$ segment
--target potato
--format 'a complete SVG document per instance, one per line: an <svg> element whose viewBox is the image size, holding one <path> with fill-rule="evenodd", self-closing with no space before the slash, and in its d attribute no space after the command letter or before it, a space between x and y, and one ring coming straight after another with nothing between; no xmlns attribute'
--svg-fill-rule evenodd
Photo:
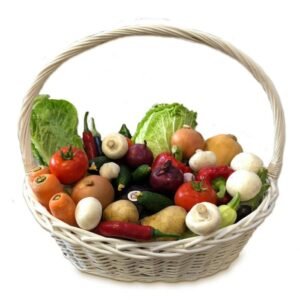
<svg viewBox="0 0 300 300"><path fill-rule="evenodd" d="M118 200L110 204L104 209L102 219L106 221L121 221L134 223L138 223L139 218L139 214L137 208L131 201L127 200Z"/></svg>
<svg viewBox="0 0 300 300"><path fill-rule="evenodd" d="M141 220L141 225L147 225L159 230L164 233L176 234L180 235L184 233L186 229L185 218L187 213L185 209L179 206L173 205L174 206L169 206L165 208L157 213L150 216L146 217Z"/></svg>

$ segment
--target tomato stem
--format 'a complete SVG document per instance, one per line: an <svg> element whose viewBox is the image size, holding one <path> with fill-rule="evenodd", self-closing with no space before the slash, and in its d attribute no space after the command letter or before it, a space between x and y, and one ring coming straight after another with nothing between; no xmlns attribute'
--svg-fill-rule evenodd
<svg viewBox="0 0 300 300"><path fill-rule="evenodd" d="M61 151L61 156L63 160L72 160L74 156L74 154L72 150L72 145L70 145L68 150L66 151L68 152L65 152Z"/></svg>
<svg viewBox="0 0 300 300"><path fill-rule="evenodd" d="M203 181L198 182L194 181L191 182L192 187L195 191L199 192L207 190L207 188L204 188L203 185Z"/></svg>

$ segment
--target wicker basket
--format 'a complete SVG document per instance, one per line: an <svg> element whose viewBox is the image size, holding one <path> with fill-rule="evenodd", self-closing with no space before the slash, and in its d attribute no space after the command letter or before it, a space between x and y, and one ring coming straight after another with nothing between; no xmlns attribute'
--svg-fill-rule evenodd
<svg viewBox="0 0 300 300"><path fill-rule="evenodd" d="M87 50L112 40L129 36L155 36L180 38L207 45L220 51L230 56L242 64L254 77L261 85L267 94L273 114L275 130L275 134L273 156L268 166L269 176L271 186L267 195L258 209L236 224L217 231L207 236L198 236L177 241L140 243L104 237L73 227L69 226L50 215L36 200L25 180L24 195L29 208L35 218L42 227L51 233L64 254L80 271L124 281L140 281L145 282L160 281L177 282L175 281L193 280L211 275L227 268L237 257L255 230L272 211L278 194L277 181L281 169L284 144L284 118L279 96L271 81L261 68L250 58L233 46L214 36L197 31L183 29L162 25L152 26L133 26L89 36L58 56L40 72L25 98L19 122L19 139L25 170L28 170L36 165L32 156L30 138L29 123L33 100L39 93L44 84L52 73L67 60Z"/></svg>

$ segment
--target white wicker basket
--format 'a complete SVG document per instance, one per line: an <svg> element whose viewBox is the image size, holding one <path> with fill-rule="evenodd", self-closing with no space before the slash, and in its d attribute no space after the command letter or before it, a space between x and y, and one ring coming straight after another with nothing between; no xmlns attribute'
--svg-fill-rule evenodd
<svg viewBox="0 0 300 300"><path fill-rule="evenodd" d="M25 98L19 122L19 139L25 170L32 168L35 164L31 150L29 123L33 100L37 96L50 75L67 60L87 50L112 40L129 36L144 36L148 35L179 38L207 45L228 55L242 64L254 77L261 85L267 94L273 114L275 130L274 149L272 158L268 166L269 175L271 186L267 195L258 209L236 224L232 225L206 236L193 237L177 241L151 242L141 243L103 237L68 225L60 221L47 212L36 200L25 181L24 195L29 208L35 218L42 227L51 233L62 250L63 254L81 271L105 277L126 281L140 281L145 282L160 281L177 282L175 281L193 280L211 275L228 267L238 255L249 239L254 231L272 211L278 194L277 181L281 168L285 136L284 118L279 96L272 82L260 67L250 58L230 44L214 36L194 30L188 30L162 25L153 25L151 26L137 26L125 27L108 32L103 32L86 38L58 56L40 72Z"/></svg>

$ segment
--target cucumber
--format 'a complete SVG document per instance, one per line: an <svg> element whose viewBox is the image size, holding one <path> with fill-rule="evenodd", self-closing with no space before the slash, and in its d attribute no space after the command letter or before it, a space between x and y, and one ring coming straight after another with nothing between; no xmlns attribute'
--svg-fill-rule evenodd
<svg viewBox="0 0 300 300"><path fill-rule="evenodd" d="M89 159L89 164L88 173L93 174L98 174L99 176L99 171L101 167L104 163L107 163L111 161L110 159L105 156L99 156L94 158L90 160Z"/></svg>
<svg viewBox="0 0 300 300"><path fill-rule="evenodd" d="M134 183L140 182L144 180L150 175L151 171L151 167L149 165L145 164L141 165L132 172L132 179Z"/></svg>
<svg viewBox="0 0 300 300"><path fill-rule="evenodd" d="M119 192L123 190L124 188L128 187L131 182L132 178L130 170L127 166L123 165L120 165L120 172L117 178L116 179L116 183L117 189Z"/></svg>
<svg viewBox="0 0 300 300"><path fill-rule="evenodd" d="M147 191L146 191L139 193L141 194L137 196L137 203L141 204L142 205L148 210L155 213L167 207L168 206L174 205L173 201L169 198L165 196L160 194Z"/></svg>

